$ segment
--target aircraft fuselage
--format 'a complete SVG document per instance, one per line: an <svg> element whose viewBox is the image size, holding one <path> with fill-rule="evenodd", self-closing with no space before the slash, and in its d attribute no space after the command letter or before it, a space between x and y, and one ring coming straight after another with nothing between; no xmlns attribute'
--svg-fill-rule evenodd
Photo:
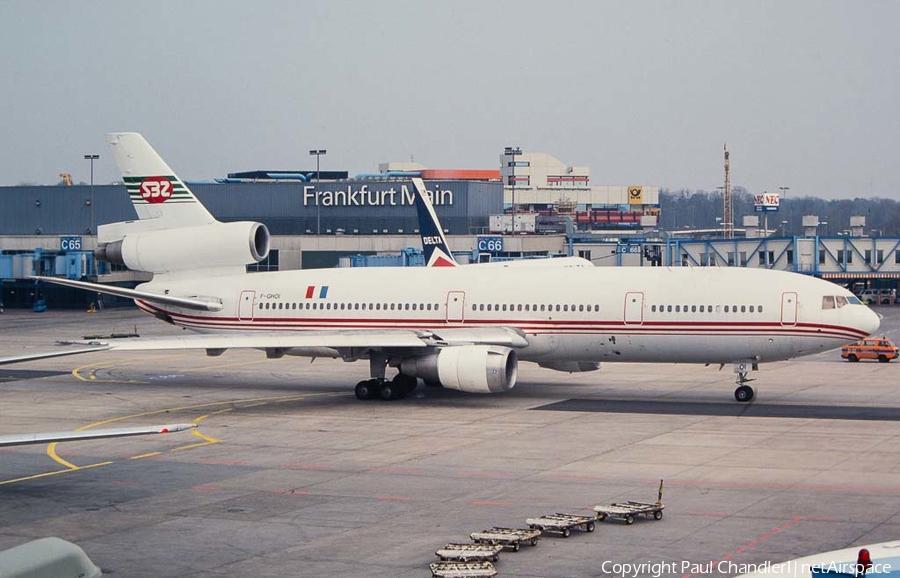
<svg viewBox="0 0 900 578"><path fill-rule="evenodd" d="M848 291L831 283L798 274L768 270L733 268L562 268L549 270L507 269L502 272L471 266L444 269L398 268L303 270L237 275L206 280L168 281L158 278L139 289L183 295L206 283L211 295L224 296L221 312L200 312L138 301L143 310L198 332L390 329L438 330L448 327L514 327L522 332L530 345L518 351L520 360L539 362L588 361L728 363L743 361L777 361L835 348L878 329L878 318L863 304L823 308L823 298L831 296L853 297Z"/></svg>

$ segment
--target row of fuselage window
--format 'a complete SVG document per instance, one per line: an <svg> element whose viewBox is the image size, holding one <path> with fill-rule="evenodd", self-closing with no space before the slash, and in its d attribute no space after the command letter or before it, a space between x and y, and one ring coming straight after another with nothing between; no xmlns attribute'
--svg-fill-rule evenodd
<svg viewBox="0 0 900 578"><path fill-rule="evenodd" d="M262 302L257 305L260 310L266 309L285 310L348 310L391 311L440 311L440 304L424 303L333 303L308 302L304 303ZM471 310L481 312L600 312L600 304L487 304L471 304ZM651 305L651 313L714 313L763 313L763 305Z"/></svg>
<svg viewBox="0 0 900 578"><path fill-rule="evenodd" d="M433 303L352 303L308 302L304 303L288 302L260 302L257 307L261 310L341 310L386 311L429 311L436 312L440 310L440 304ZM507 312L600 312L600 304L484 304L471 304L471 311Z"/></svg>
<svg viewBox="0 0 900 578"><path fill-rule="evenodd" d="M471 304L471 311L506 312L593 312L600 312L600 304L527 304L481 304Z"/></svg>
<svg viewBox="0 0 900 578"><path fill-rule="evenodd" d="M408 311L440 311L440 304L424 303L352 303L310 302L301 303L293 302L260 302L257 307L261 310L265 309L284 310L352 310L395 311L401 310Z"/></svg>
<svg viewBox="0 0 900 578"><path fill-rule="evenodd" d="M723 313L763 313L763 305L756 306L752 305L664 305L651 305L651 313L682 313Z"/></svg>

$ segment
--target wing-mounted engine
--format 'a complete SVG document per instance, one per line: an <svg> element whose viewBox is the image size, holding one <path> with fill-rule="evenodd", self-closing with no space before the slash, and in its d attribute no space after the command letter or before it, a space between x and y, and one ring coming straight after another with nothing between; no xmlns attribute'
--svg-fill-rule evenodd
<svg viewBox="0 0 900 578"><path fill-rule="evenodd" d="M101 244L95 251L95 258L115 264L123 264L133 270L155 273L237 266L255 263L267 257L270 245L270 234L264 224L253 222L235 222L223 223L214 221L206 224L156 230L148 230L144 227L134 227L134 232L128 233L128 225L138 225L138 223L115 223L124 235L118 240Z"/></svg>
<svg viewBox="0 0 900 578"><path fill-rule="evenodd" d="M538 364L540 367L557 371L571 373L596 371L601 368L601 363L593 361L563 361L559 362L539 362Z"/></svg>
<svg viewBox="0 0 900 578"><path fill-rule="evenodd" d="M402 359L399 372L409 376L422 378L423 380L440 383L443 387L470 393L497 393L509 390L515 385L517 373L517 356L515 350L507 347L486 345L446 346L436 353Z"/></svg>

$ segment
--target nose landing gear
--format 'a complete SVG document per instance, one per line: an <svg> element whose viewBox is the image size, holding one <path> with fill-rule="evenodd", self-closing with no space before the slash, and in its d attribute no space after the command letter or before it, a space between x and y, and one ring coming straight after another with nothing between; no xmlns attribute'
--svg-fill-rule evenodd
<svg viewBox="0 0 900 578"><path fill-rule="evenodd" d="M746 383L755 380L752 378L748 378L749 371L757 370L759 366L755 363L734 363L734 371L736 378L735 382L737 386L734 393L735 399L739 402L744 403L752 401L755 395L754 389Z"/></svg>

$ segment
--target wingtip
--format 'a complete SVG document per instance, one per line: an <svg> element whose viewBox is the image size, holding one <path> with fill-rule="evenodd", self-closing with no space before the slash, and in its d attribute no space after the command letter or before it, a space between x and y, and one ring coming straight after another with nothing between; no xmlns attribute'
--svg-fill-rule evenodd
<svg viewBox="0 0 900 578"><path fill-rule="evenodd" d="M161 426L159 433L172 433L176 432L185 431L189 429L197 428L199 424L193 423L188 423L186 424L176 424Z"/></svg>

